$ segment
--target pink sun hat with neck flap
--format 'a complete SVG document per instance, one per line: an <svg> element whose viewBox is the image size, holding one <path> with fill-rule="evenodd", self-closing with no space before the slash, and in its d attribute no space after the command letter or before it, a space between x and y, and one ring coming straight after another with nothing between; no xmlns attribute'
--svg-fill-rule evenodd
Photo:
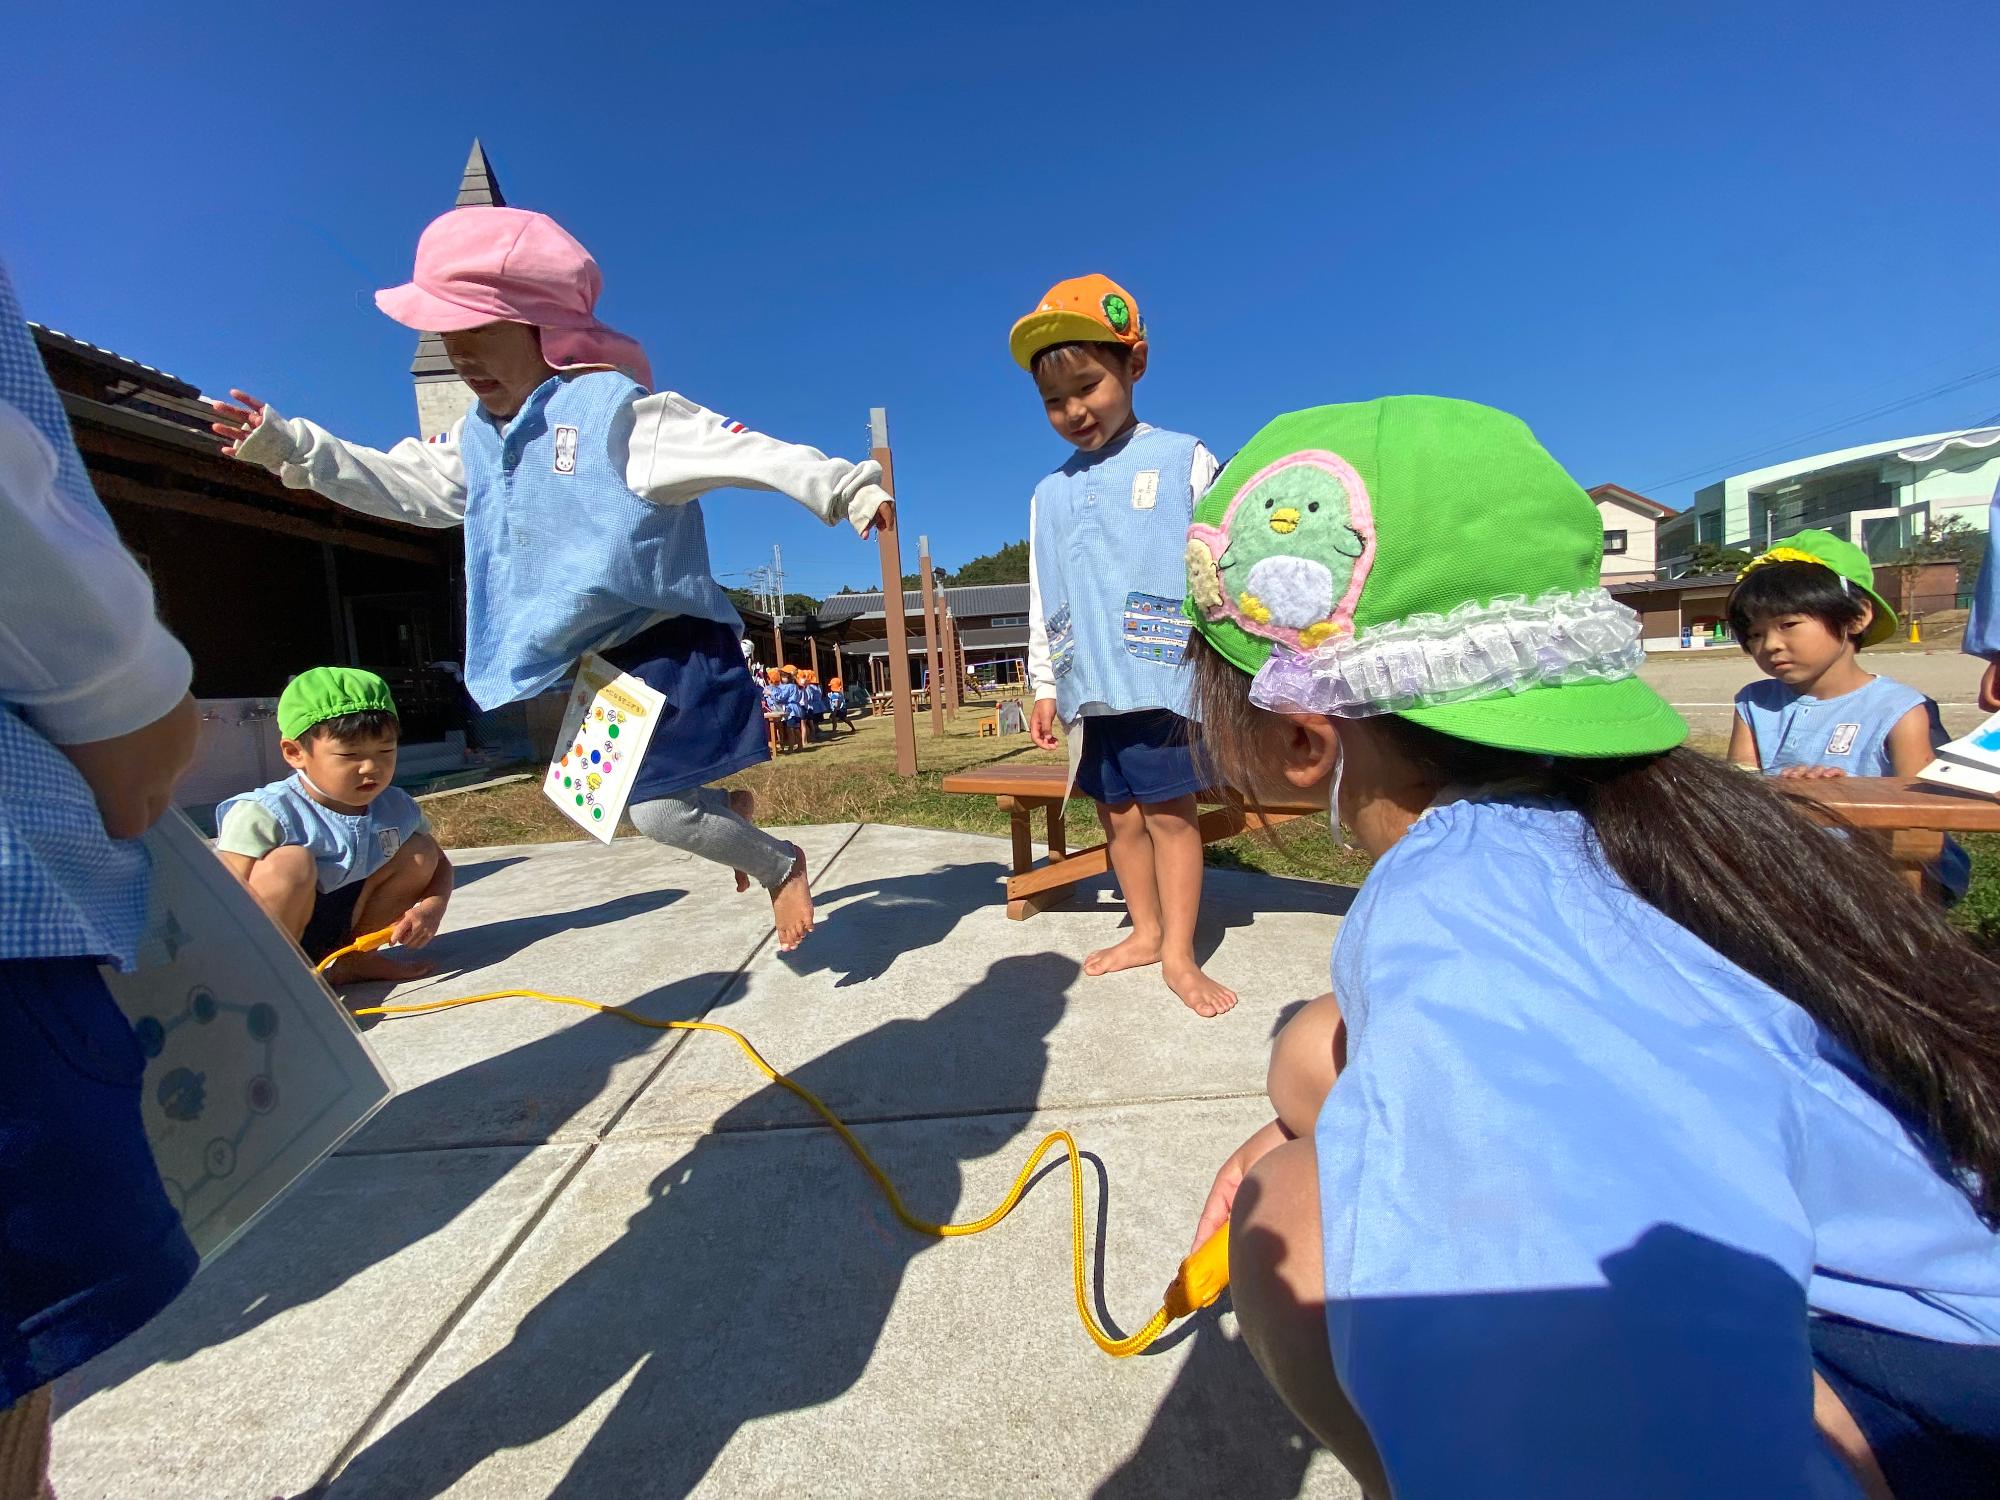
<svg viewBox="0 0 2000 1500"><path fill-rule="evenodd" d="M394 320L422 332L449 333L505 320L537 327L545 360L557 370L617 368L651 390L651 367L639 342L598 321L593 311L603 283L599 267L581 243L545 214L507 207L469 206L452 209L429 224L419 239L412 281L374 294L379 309Z"/></svg>

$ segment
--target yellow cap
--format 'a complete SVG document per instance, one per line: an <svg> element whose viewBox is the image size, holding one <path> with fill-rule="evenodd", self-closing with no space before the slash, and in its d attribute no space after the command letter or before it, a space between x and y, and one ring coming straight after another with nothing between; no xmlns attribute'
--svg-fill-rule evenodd
<svg viewBox="0 0 2000 1500"><path fill-rule="evenodd" d="M1015 323L1008 339L1014 359L1025 369L1031 368L1034 357L1043 350L1059 344L1077 342L1117 343L1130 347L1145 337L1145 328L1135 300L1125 289L1104 275L1095 273L1062 281L1048 291L1035 310Z"/></svg>

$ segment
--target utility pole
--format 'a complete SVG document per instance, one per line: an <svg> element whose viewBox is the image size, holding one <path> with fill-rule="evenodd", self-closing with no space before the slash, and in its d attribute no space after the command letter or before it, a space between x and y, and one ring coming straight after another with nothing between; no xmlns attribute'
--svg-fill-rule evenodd
<svg viewBox="0 0 2000 1500"><path fill-rule="evenodd" d="M941 603L934 582L934 574L927 536L919 536L920 575L926 655L928 666L931 731L934 738L944 735L944 696L939 624Z"/></svg>
<svg viewBox="0 0 2000 1500"><path fill-rule="evenodd" d="M913 701L911 695L907 624L905 614L900 557L899 525L879 526L877 534L882 573L887 653L898 775L907 778L916 776L917 764ZM895 492L886 408L870 408L871 455L882 469L882 488L893 496Z"/></svg>

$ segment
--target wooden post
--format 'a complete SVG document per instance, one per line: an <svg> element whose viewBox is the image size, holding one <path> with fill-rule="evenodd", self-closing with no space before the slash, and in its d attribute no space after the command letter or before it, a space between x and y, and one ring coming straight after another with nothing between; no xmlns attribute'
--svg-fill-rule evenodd
<svg viewBox="0 0 2000 1500"><path fill-rule="evenodd" d="M894 721L897 775L907 778L915 776L917 769L914 711L910 693L907 624L905 614L898 524L879 528L877 533L882 572L888 667ZM882 488L894 495L893 471L885 408L870 409L872 456L882 468Z"/></svg>
<svg viewBox="0 0 2000 1500"><path fill-rule="evenodd" d="M944 609L945 663L947 714L955 722L961 703L962 675L959 669L959 649L955 619L946 604Z"/></svg>
<svg viewBox="0 0 2000 1500"><path fill-rule="evenodd" d="M819 657L816 636L809 636L810 660L810 668L817 676L819 669Z"/></svg>
<svg viewBox="0 0 2000 1500"><path fill-rule="evenodd" d="M785 664L783 639L778 622L774 617L772 624L772 629L775 657L773 665L782 668Z"/></svg>
<svg viewBox="0 0 2000 1500"><path fill-rule="evenodd" d="M942 662L939 635L939 604L927 536L919 536L920 579L924 619L925 651L928 668L928 682L932 737L941 737L944 733Z"/></svg>

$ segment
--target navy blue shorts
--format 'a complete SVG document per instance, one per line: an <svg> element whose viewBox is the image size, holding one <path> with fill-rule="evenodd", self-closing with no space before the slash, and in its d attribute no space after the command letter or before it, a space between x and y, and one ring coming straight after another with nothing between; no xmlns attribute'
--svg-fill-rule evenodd
<svg viewBox="0 0 2000 1500"><path fill-rule="evenodd" d="M4 1409L129 1335L165 1307L193 1276L198 1259L164 1190L143 1131L139 1102L144 1060L139 1044L92 961L77 959L0 959L0 1247L0 1409Z"/></svg>
<svg viewBox="0 0 2000 1500"><path fill-rule="evenodd" d="M1873 1327L1836 1317L1816 1316L1809 1323L1816 1368L1841 1399L1863 1433L1893 1492L1899 1497L1951 1496L1955 1500L1989 1500L2000 1495L2000 1346L1945 1343Z"/></svg>
<svg viewBox="0 0 2000 1500"><path fill-rule="evenodd" d="M300 947L315 964L334 951L347 945L355 935L353 930L356 908L366 880L357 880L330 892L316 892L314 906L300 939Z"/></svg>
<svg viewBox="0 0 2000 1500"><path fill-rule="evenodd" d="M1202 791L1204 779L1198 771L1190 745L1189 721L1168 710L1147 710L1109 715L1090 715L1082 719L1083 745L1074 787L1098 803L1119 806L1133 803L1158 804Z"/></svg>
<svg viewBox="0 0 2000 1500"><path fill-rule="evenodd" d="M599 654L665 695L665 712L636 774L629 802L634 805L695 787L704 786L770 758L762 694L745 664L736 630L715 622L684 616L663 621L625 643Z"/></svg>

